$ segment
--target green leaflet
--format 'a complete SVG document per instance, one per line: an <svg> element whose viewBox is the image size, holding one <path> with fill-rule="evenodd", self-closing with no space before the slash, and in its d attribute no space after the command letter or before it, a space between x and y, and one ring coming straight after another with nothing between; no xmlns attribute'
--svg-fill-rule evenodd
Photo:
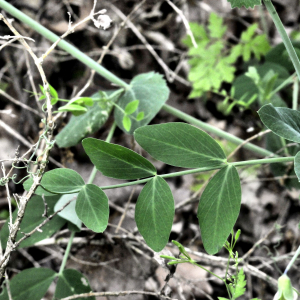
<svg viewBox="0 0 300 300"><path fill-rule="evenodd" d="M97 186L93 184L86 184L82 189L78 195L75 208L78 217L87 227L95 232L103 232L106 228L108 223L109 213L109 208L108 199L105 193Z"/></svg>
<svg viewBox="0 0 300 300"><path fill-rule="evenodd" d="M223 150L216 141L203 131L191 125L183 123L167 123L163 124L146 126L137 129L134 134L136 141L154 158L174 166L189 168L210 167L221 165L227 160Z"/></svg>
<svg viewBox="0 0 300 300"><path fill-rule="evenodd" d="M245 8L254 8L255 5L261 5L261 0L226 0L231 3L231 7L233 8L237 7L238 8L242 8L242 6L245 6Z"/></svg>
<svg viewBox="0 0 300 300"><path fill-rule="evenodd" d="M258 112L261 119L265 126L274 132L275 134L288 140L300 143L300 112L292 109L280 107L275 107L271 104L267 104L262 107Z"/></svg>
<svg viewBox="0 0 300 300"><path fill-rule="evenodd" d="M53 196L57 194L51 193L49 192L44 189L40 186L39 185L35 191L35 194L38 195L43 196L41 195L48 196ZM30 178L25 181L24 180L23 186L26 191L29 191L33 183L33 178Z"/></svg>
<svg viewBox="0 0 300 300"><path fill-rule="evenodd" d="M70 296L78 294L87 293L91 292L92 290L86 277L78 271L73 269L67 269L63 271L63 273L58 276L58 279L54 296L54 299L61 299ZM84 297L76 298L76 299L81 300L85 300L88 298ZM93 297L89 297L88 299L95 300L95 299L94 295Z"/></svg>
<svg viewBox="0 0 300 300"><path fill-rule="evenodd" d="M76 226L78 230L80 230L82 225L82 223L80 219L79 219L75 210L76 200L70 202L63 210L58 213L59 216L64 219L70 222ZM56 212L60 209L71 200L78 197L78 193L74 193L72 194L68 194L62 195L56 204L54 208L55 213Z"/></svg>
<svg viewBox="0 0 300 300"><path fill-rule="evenodd" d="M135 220L139 231L150 248L157 252L161 251L164 248L168 241L172 226L175 212L174 201L171 191L166 181L162 177L156 176L145 185L140 194L136 205L135 216Z"/></svg>
<svg viewBox="0 0 300 300"><path fill-rule="evenodd" d="M35 193L39 195L45 194L44 189L49 192L52 192L54 194L67 194L79 192L85 183L81 176L75 171L71 169L59 168L46 172L43 176L40 184L42 188L37 188ZM24 183L24 189L28 191L31 186L32 179L28 180ZM48 193L49 196L52 193Z"/></svg>
<svg viewBox="0 0 300 300"><path fill-rule="evenodd" d="M23 232L28 233L42 223L46 218L42 216L45 208L42 197L38 196L33 196L28 203L25 212L24 217L21 223L20 230L17 235L17 241L24 236ZM24 240L20 245L20 247L28 247L34 245L34 244L51 236L61 228L67 222L59 216L55 216L55 217L42 227L42 231L37 231L31 236ZM59 196L45 197L48 209L47 212L48 216L54 213L54 206L59 198ZM5 249L9 233L8 228L8 220L2 228L0 233L1 239L2 248ZM14 211L13 216L13 220L15 220L18 211Z"/></svg>
<svg viewBox="0 0 300 300"><path fill-rule="evenodd" d="M228 237L236 221L239 214L241 201L241 188L239 176L234 166L228 165L220 170L210 181L204 191L200 199L197 216L198 216L202 239L203 241L204 247L208 254L212 255L218 252L222 248Z"/></svg>
<svg viewBox="0 0 300 300"><path fill-rule="evenodd" d="M297 176L299 183L300 181L300 151L295 155L294 162L294 169Z"/></svg>
<svg viewBox="0 0 300 300"><path fill-rule="evenodd" d="M50 285L56 276L56 273L50 269L44 268L29 268L31 269L26 269L15 276L14 276L10 282L10 287L12 298L14 300L22 300L26 299L35 300L39 300L43 298L47 291ZM8 300L10 299L7 293L6 286L0 296L0 300Z"/></svg>
<svg viewBox="0 0 300 300"><path fill-rule="evenodd" d="M78 116L72 116L70 120L67 125L63 128L55 138L57 144L60 148L65 147L69 147L74 146L80 142L87 134L91 134L97 131L107 120L111 111L113 106L113 102L117 99L120 94L117 93L112 99L108 100L109 97L117 91L107 91L109 92L96 93L91 97L94 101L94 105L87 108L87 112L82 115Z"/></svg>
<svg viewBox="0 0 300 300"><path fill-rule="evenodd" d="M162 75L152 72L143 74L134 77L130 84L130 88L119 98L118 104L121 109L125 110L128 104L138 99L139 100L139 104L137 108L132 115L135 119L142 110L145 114L143 119L139 121L131 118L131 126L129 132L124 128L123 121L124 114L119 108L115 108L114 112L114 116L118 127L122 129L126 133L133 134L134 130L141 126L147 125L154 117L160 110L161 108L167 100L169 95L169 90L164 79L163 79Z"/></svg>
<svg viewBox="0 0 300 300"><path fill-rule="evenodd" d="M127 179L127 180L143 178L152 176L156 174L156 170L154 166L146 159L133 151L122 146L105 142L104 141L92 138L85 138L82 143L86 153L89 157L98 170L103 173L104 176L120 179Z"/></svg>

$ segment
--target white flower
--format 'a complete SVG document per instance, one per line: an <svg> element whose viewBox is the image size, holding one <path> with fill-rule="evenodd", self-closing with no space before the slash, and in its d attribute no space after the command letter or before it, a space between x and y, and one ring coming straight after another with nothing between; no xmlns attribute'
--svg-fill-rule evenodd
<svg viewBox="0 0 300 300"><path fill-rule="evenodd" d="M107 15L99 15L96 21L94 18L94 25L98 28L103 28L104 30L108 29L111 25L112 21L111 18Z"/></svg>

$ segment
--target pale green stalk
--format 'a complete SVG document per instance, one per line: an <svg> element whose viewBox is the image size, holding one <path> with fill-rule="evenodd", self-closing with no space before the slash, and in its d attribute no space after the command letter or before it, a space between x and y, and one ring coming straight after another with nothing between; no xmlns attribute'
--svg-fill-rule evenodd
<svg viewBox="0 0 300 300"><path fill-rule="evenodd" d="M284 272L285 276L286 275L288 271L289 271L291 267L294 263L300 254L300 246L299 246L291 261L289 263Z"/></svg>
<svg viewBox="0 0 300 300"><path fill-rule="evenodd" d="M59 276L61 276L63 272L67 262L68 256L70 252L72 244L75 234L75 232L73 231L70 236L67 247L65 251L64 255L60 269L59 274Z"/></svg>
<svg viewBox="0 0 300 300"><path fill-rule="evenodd" d="M298 78L294 78L293 91L293 102L292 107L294 110L298 110L298 104L299 88L299 80L296 79Z"/></svg>
<svg viewBox="0 0 300 300"><path fill-rule="evenodd" d="M300 80L300 63L298 57L292 44L282 23L278 15L274 6L273 5L271 0L263 0L266 7L278 31L282 39L290 58L294 66L299 80Z"/></svg>
<svg viewBox="0 0 300 300"><path fill-rule="evenodd" d="M229 164L225 164L220 166L212 167L207 167L199 168L188 170L160 175L159 176L163 178L170 178L180 176L197 173L205 172L213 170L220 169L228 165L231 165L236 167L240 167L250 165L274 163L281 163L292 162L294 161L294 157L277 157L275 158L271 158L252 160L247 161L235 162ZM103 190L107 189L111 189L134 185L145 183L152 179L153 177L143 179L124 183L115 185L105 186L99 187Z"/></svg>
<svg viewBox="0 0 300 300"><path fill-rule="evenodd" d="M96 62L80 51L76 48L65 41L58 42L58 46L82 62L102 76L113 83L124 88L128 89L129 85L125 82L104 68ZM221 130L199 120L190 116L187 114L170 106L165 104L162 109L175 116L206 131L214 134L219 137L223 138L233 143L239 145L245 141ZM49 40L53 42L57 41L59 37L26 15L3 0L0 0L0 7L22 22L26 24ZM275 155L273 153L267 150L250 143L246 143L243 147L261 156L266 156Z"/></svg>

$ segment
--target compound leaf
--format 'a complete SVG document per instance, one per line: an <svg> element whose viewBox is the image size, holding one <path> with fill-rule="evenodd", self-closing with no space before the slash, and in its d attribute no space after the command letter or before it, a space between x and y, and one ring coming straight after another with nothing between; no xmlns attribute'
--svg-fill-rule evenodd
<svg viewBox="0 0 300 300"><path fill-rule="evenodd" d="M86 277L78 271L73 269L66 269L59 275L58 279L54 296L54 299L59 299L66 298L66 297L78 294L87 293L91 292L92 290ZM84 300L87 298L79 297L81 298L75 298L79 300ZM96 300L95 299L94 295L93 297L89 297L89 299L94 300Z"/></svg>
<svg viewBox="0 0 300 300"><path fill-rule="evenodd" d="M56 273L50 269L44 268L29 268L31 269L26 269L15 276L14 276L10 282L10 287L12 299L17 300L22 300L26 299L35 300L39 300L43 298L47 291L50 285L56 276ZM6 286L0 296L0 300L8 300L10 299L7 292Z"/></svg>
<svg viewBox="0 0 300 300"><path fill-rule="evenodd" d="M244 268L241 268L236 278L235 286L229 285L229 290L230 288L231 293L234 298L235 299L245 294L246 289L245 287L247 283L243 269Z"/></svg>
<svg viewBox="0 0 300 300"><path fill-rule="evenodd" d="M237 171L234 166L228 165L220 170L209 182L202 195L199 203L197 216L198 216L201 234L205 250L211 255L215 254L222 248L228 237L236 221L239 214L241 201L241 189L240 180Z"/></svg>
<svg viewBox="0 0 300 300"><path fill-rule="evenodd" d="M108 222L109 212L109 208L108 199L105 193L97 186L93 184L87 184L82 189L78 195L75 208L77 214L79 218L87 227L95 232L102 232L106 229Z"/></svg>
<svg viewBox="0 0 300 300"><path fill-rule="evenodd" d="M134 132L134 136L136 140L150 155L159 160L171 165L181 167L190 168L211 167L221 165L227 160L223 150L216 141L203 131L191 125L183 123L165 123L167 124L152 125L141 127Z"/></svg>
<svg viewBox="0 0 300 300"><path fill-rule="evenodd" d="M82 143L86 153L89 157L98 170L108 177L119 179L127 179L127 180L143 178L152 176L156 174L156 170L154 166L146 159L135 152L127 148L118 145L105 142L104 141L92 138L85 138Z"/></svg>
<svg viewBox="0 0 300 300"><path fill-rule="evenodd" d="M171 191L166 181L162 177L156 176L145 185L140 194L136 205L135 216L135 220L139 231L150 248L157 252L161 251L167 243L169 238L173 222L175 212L174 201Z"/></svg>
<svg viewBox="0 0 300 300"><path fill-rule="evenodd" d="M291 141L295 142L300 143L300 112L292 109L281 107L275 107L271 104L267 104L262 107L258 112L259 115L264 125L277 135Z"/></svg>
<svg viewBox="0 0 300 300"><path fill-rule="evenodd" d="M162 75L152 72L143 74L134 77L130 84L130 88L120 97L118 104L123 110L123 111L115 107L114 116L117 124L124 132L128 133L133 134L134 130L141 126L147 125L154 117L160 110L161 108L167 100L169 95L169 90L164 79L163 79ZM132 125L129 132L125 129L123 123L124 111L128 104L137 99L139 99L139 103L137 108L132 115L135 119L132 119ZM144 111L145 117L141 120L135 120L140 111Z"/></svg>

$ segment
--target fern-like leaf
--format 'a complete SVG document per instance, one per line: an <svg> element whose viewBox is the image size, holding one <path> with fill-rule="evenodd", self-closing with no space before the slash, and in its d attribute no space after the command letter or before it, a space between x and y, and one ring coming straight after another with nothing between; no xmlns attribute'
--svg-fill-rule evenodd
<svg viewBox="0 0 300 300"><path fill-rule="evenodd" d="M231 292L232 294L232 298L235 299L241 296L245 293L246 289L245 287L246 285L246 281L244 272L242 267L235 279L235 282L230 287Z"/></svg>

